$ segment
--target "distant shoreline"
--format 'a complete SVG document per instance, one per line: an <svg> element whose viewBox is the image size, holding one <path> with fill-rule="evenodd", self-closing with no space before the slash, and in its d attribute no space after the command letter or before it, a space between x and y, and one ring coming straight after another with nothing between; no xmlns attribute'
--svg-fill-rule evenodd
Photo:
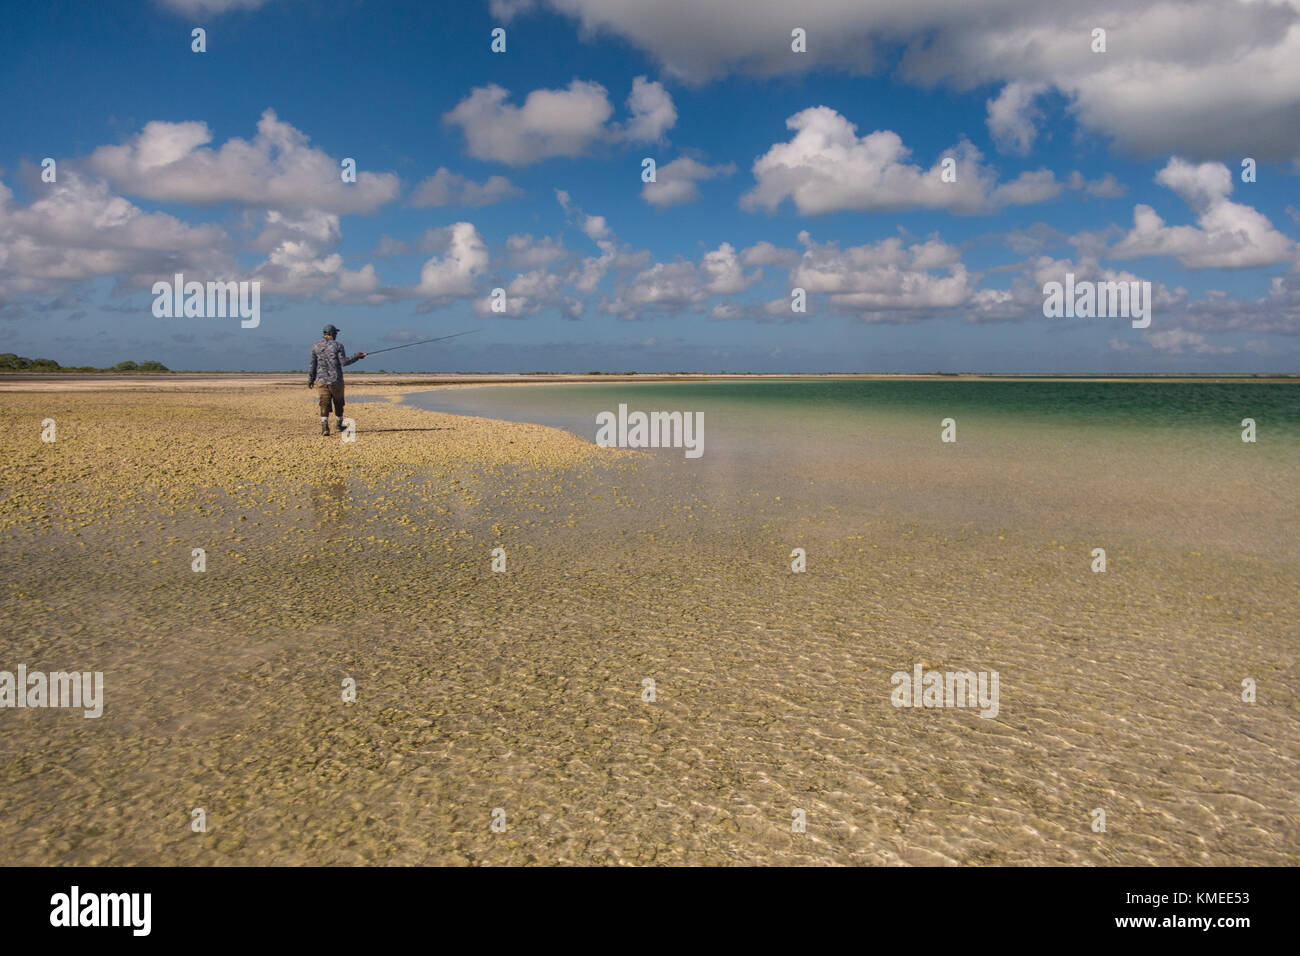
<svg viewBox="0 0 1300 956"><path fill-rule="evenodd" d="M1300 384L1300 374L1278 373L1166 374L922 373L644 373L620 374L532 373L406 373L348 372L346 380L352 387L381 386L438 386L735 381L790 380L947 381L1136 382ZM194 388L305 387L305 372L237 372L91 373L0 371L0 391L164 390Z"/></svg>

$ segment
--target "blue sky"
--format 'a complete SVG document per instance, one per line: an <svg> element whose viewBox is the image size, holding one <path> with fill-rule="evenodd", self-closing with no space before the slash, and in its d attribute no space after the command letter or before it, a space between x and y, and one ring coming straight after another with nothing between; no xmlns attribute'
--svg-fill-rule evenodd
<svg viewBox="0 0 1300 956"><path fill-rule="evenodd" d="M448 4L278 0L148 0L118 4L47 3L11 11L0 55L0 350L77 365L157 358L174 369L301 369L322 324L334 323L353 352L479 327L474 337L377 356L358 367L404 371L1297 371L1300 313L1300 2L1160 4L1083 0L1068 13L1017 0L997 4L772 2L525 0ZM263 316L255 329L230 318L155 318L151 285L180 271L188 281L259 281ZM1138 330L1125 318L1044 318L1044 283L1075 279L1152 283L1152 325ZM339 180L342 158L356 159L358 182ZM790 311L793 288L806 289L807 313ZM793 28L807 30L807 53L790 50ZM957 183L941 181L942 158L956 159ZM658 183L642 184L644 158L656 160ZM192 28L205 28L207 52L191 51ZM506 29L506 52L490 51L493 28ZM1242 182L1242 158L1256 159L1256 182ZM504 289L505 314L491 311L492 289ZM56 160L55 182L41 180L43 158ZM1106 51L1094 51L1096 26L1106 29Z"/></svg>

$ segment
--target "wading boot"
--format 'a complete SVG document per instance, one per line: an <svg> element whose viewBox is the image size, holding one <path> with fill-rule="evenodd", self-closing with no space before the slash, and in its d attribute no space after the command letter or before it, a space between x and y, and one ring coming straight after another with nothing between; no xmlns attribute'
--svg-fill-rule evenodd
<svg viewBox="0 0 1300 956"><path fill-rule="evenodd" d="M330 431L329 426L327 422L321 422L321 436L330 436Z"/></svg>

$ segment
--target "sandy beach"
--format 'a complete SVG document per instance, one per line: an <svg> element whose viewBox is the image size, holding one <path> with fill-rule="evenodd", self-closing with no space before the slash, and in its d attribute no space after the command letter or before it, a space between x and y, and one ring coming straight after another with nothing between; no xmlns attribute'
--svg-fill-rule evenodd
<svg viewBox="0 0 1300 956"><path fill-rule="evenodd" d="M0 401L0 600L6 624L0 669L103 671L104 716L56 709L0 709L0 848L9 864L1282 864L1300 863L1297 555L1289 517L1260 545L1273 501L1225 506L1200 497L1207 475L1158 467L1123 508L1104 494L1119 463L1135 468L1153 452L1135 445L1102 462L1059 449L1008 480L1003 453L942 464L922 450L881 457L853 499L797 495L749 471L711 485L670 457L600 447L560 429L417 410L397 398L429 384L349 382L357 442L316 435L311 393L290 377L168 388L10 382ZM997 716L893 707L889 675L917 664L942 671L997 667L1004 701ZM1092 574L1086 560L1098 527L1107 528L1113 572ZM982 500L1015 480L1024 521ZM793 545L809 549L808 573L790 573ZM1240 701L1244 677L1259 682L1258 702ZM43 420L56 421L57 441L41 442ZM205 811L207 832L191 830L193 810ZM493 572L494 548L505 549L506 572ZM1106 832L1093 830L1094 809L1106 809ZM790 827L802 809L808 832Z"/></svg>

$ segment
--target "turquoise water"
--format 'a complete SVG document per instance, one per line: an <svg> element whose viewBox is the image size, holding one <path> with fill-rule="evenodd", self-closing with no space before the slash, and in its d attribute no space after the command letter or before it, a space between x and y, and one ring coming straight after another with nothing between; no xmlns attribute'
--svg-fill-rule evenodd
<svg viewBox="0 0 1300 956"><path fill-rule="evenodd" d="M1300 384L1159 382L766 380L672 383L625 383L441 389L414 394L407 400L425 409L563 427L594 442L600 410L703 412L703 456L688 460L681 448L642 451L657 488L681 487L681 499L705 504L780 501L783 514L795 509L826 515L830 527L843 533L880 521L914 520L938 528L976 527L999 533L1035 528L1048 538L1067 533L1114 541L1151 541L1227 553L1296 557L1300 549ZM942 421L956 420L956 443L941 442ZM1256 421L1257 443L1242 442L1242 421Z"/></svg>
<svg viewBox="0 0 1300 956"><path fill-rule="evenodd" d="M701 411L717 422L709 437L725 440L731 427L751 434L756 424L768 431L799 430L810 424L833 429L836 423L849 430L863 423L932 419L935 426L945 417L992 425L1155 431L1185 440L1218 442L1228 435L1240 440L1242 418L1255 419L1258 445L1276 447L1300 445L1300 384L1164 382L1078 382L793 380L735 382L629 383L443 389L410 396L409 402L425 409L558 425L594 440L596 413L627 404L629 409Z"/></svg>

